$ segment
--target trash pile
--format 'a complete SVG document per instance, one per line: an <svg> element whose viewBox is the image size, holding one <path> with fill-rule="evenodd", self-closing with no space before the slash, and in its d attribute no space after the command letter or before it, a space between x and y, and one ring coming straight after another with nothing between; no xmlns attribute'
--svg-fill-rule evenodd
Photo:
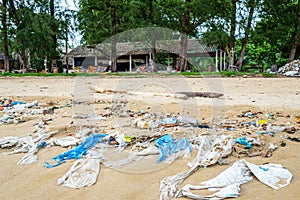
<svg viewBox="0 0 300 200"><path fill-rule="evenodd" d="M295 60L291 62L286 64L278 69L278 73L281 74L285 75L286 76L299 76L300 68L300 60Z"/></svg>
<svg viewBox="0 0 300 200"><path fill-rule="evenodd" d="M260 156L264 158L271 157L274 151L287 145L286 140L300 142L300 138L289 136L299 132L300 117L295 120L290 116L285 116L280 113L267 113L248 111L242 112L233 119L225 118L221 123L217 124L206 122L201 123L200 120L177 113L161 114L153 113L146 109L137 111L126 109L127 101L111 102L111 107L104 107L103 114L91 116L77 114L73 115L73 119L86 119L92 117L105 123L118 117L127 119L122 132L117 131L112 127L101 128L97 127L80 127L79 132L58 137L59 130L50 132L47 128L50 122L43 119L37 124L34 132L23 137L11 136L0 138L0 148L8 148L13 150L5 154L27 153L17 164L20 165L31 164L38 161L38 153L41 149L59 146L68 150L52 158L52 161L45 162L45 168L57 167L67 161L75 160L73 165L66 174L58 179L58 184L73 188L81 188L95 184L99 175L101 165L111 168L117 168L132 163L155 158L156 165L173 163L176 159L185 158L190 158L187 165L190 169L162 180L160 187L161 194L160 199L165 200L174 197L188 197L194 199L220 199L239 196L239 186L250 181L255 177L263 183L275 189L279 189L290 183L292 175L288 170L277 164L255 165L244 160L248 157ZM2 111L1 125L8 123L21 123L20 118L29 115L38 115L42 116L55 113L55 110L63 107L42 108L36 101L27 103L2 99ZM201 168L208 167L216 164L223 165L230 165L229 156L241 159L215 178L202 183L198 186L187 185L181 188L181 185L185 179ZM126 152L128 156L118 160L112 160L105 153L112 150L116 153ZM200 196L192 193L190 189L213 190L218 192L209 196ZM282 123L277 120L281 118L288 118L291 123ZM197 152L195 157L190 159L193 150ZM130 129L132 134L127 134L125 128Z"/></svg>

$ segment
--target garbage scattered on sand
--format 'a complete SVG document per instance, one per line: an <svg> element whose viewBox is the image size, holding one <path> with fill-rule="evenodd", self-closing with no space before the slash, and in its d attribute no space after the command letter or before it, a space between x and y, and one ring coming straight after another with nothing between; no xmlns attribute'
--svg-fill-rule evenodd
<svg viewBox="0 0 300 200"><path fill-rule="evenodd" d="M263 183L275 189L279 189L290 183L292 175L288 170L277 164L256 165L246 161L247 157L260 156L264 158L268 158L291 142L300 142L299 137L289 136L299 133L299 117L284 116L280 113L270 113L256 112L251 110L242 112L233 119L226 118L218 124L187 116L180 113L153 113L146 108L142 110L131 110L126 108L126 101L110 102L111 106L104 107L101 114L88 115L79 113L74 113L72 120L94 120L105 125L101 128L85 126L75 132L66 134L57 138L59 131L51 131L47 128L55 119L47 116L56 116L56 112L60 109L75 104L83 104L88 102L73 101L59 106L42 106L36 101L30 102L14 101L4 98L0 101L3 108L1 112L1 125L16 124L29 120L29 116L37 116L41 120L35 125L34 132L23 136L7 136L0 139L0 148L12 150L5 154L26 153L24 157L16 164L21 165L38 162L38 153L45 148L49 149L54 146L69 149L53 158L53 162L45 162L45 168L57 167L68 160L74 163L67 173L58 178L58 185L74 188L81 188L95 184L99 175L101 166L112 168L118 168L136 162L155 157L153 164L157 165L173 163L177 159L188 159L187 166L191 169L163 179L160 186L161 195L160 199L164 200L183 196L195 199L220 199L239 196L240 185L249 182L255 177ZM185 179L201 168L217 164L222 165L231 165L229 156L240 160L216 177L197 186L187 185L181 188L181 185ZM212 195L203 197L192 193L190 189L206 189L218 191ZM109 121L116 117L125 119L126 123L122 125L123 131L119 132ZM128 156L118 160L112 160L105 154L109 149L116 153L126 152ZM277 118L288 118L289 123L277 123ZM196 152L192 158L192 151ZM125 132L129 129L133 132Z"/></svg>
<svg viewBox="0 0 300 200"><path fill-rule="evenodd" d="M300 68L300 60L295 60L293 61L288 63L278 69L278 73L281 74L282 74L286 76L299 76Z"/></svg>

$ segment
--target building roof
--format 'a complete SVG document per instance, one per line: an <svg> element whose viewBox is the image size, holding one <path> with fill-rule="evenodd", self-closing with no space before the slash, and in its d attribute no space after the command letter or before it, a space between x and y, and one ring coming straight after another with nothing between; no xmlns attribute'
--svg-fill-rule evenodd
<svg viewBox="0 0 300 200"><path fill-rule="evenodd" d="M111 43L102 43L92 46L79 46L74 49L67 54L68 57L91 57L96 56L106 58L110 58L111 47ZM116 49L117 57L124 55L134 55L149 54L151 51L151 42L145 42L125 42L117 43ZM194 39L188 39L187 52L189 54L208 54L216 51L218 45L209 46L205 44L200 40ZM181 46L180 44L180 40L163 40L155 42L156 52L164 52L168 53L179 54Z"/></svg>

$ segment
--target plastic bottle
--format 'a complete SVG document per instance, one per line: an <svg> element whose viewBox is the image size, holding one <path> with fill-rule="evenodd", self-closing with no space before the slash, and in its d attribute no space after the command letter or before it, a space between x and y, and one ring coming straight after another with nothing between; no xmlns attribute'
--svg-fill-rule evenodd
<svg viewBox="0 0 300 200"><path fill-rule="evenodd" d="M138 121L137 123L137 127L141 129L148 129L149 127L149 123L145 121Z"/></svg>
<svg viewBox="0 0 300 200"><path fill-rule="evenodd" d="M160 123L164 125L173 124L177 124L177 122L178 122L176 118L166 118L161 120L160 119Z"/></svg>
<svg viewBox="0 0 300 200"><path fill-rule="evenodd" d="M186 124L190 124L196 126L200 125L199 124L199 121L196 119L188 117L181 116L180 115L177 119L179 123Z"/></svg>

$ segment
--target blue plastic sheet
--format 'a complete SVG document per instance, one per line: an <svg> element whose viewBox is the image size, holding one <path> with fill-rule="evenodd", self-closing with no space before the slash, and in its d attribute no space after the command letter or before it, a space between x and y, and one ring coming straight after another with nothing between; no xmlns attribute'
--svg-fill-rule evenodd
<svg viewBox="0 0 300 200"><path fill-rule="evenodd" d="M48 168L52 168L57 166L63 163L67 160L72 159L78 159L82 158L83 155L86 155L88 149L92 148L95 144L96 144L104 137L108 135L109 134L93 134L86 138L84 142L81 143L76 147L53 158L51 159L57 162L53 165L47 162L45 162L45 166Z"/></svg>
<svg viewBox="0 0 300 200"><path fill-rule="evenodd" d="M157 163L159 163L164 160L166 160L167 157L172 155L180 151L186 150L188 147L190 152L192 151L192 148L188 140L188 139L185 138L178 140L173 139L171 135L169 134L167 134L155 140L155 145L159 148L160 154L160 156L158 160L157 159Z"/></svg>
<svg viewBox="0 0 300 200"><path fill-rule="evenodd" d="M12 107L13 106L19 104L24 104L24 102L18 101L15 101L11 102Z"/></svg>
<svg viewBox="0 0 300 200"><path fill-rule="evenodd" d="M247 141L246 137L241 137L243 138L238 138L237 137L236 142L242 145L244 145L249 148L252 148L252 145Z"/></svg>

